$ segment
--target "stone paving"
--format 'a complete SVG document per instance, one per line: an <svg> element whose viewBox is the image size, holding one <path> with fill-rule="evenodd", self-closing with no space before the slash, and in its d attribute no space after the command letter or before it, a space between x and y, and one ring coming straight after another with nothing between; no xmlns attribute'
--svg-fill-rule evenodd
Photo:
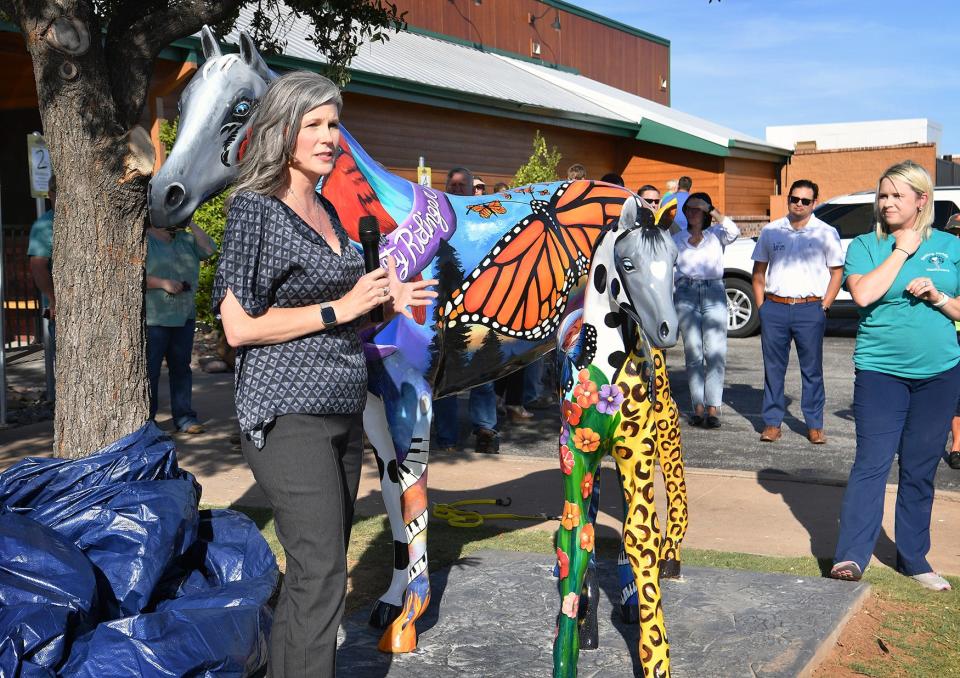
<svg viewBox="0 0 960 678"><path fill-rule="evenodd" d="M551 557L483 550L431 576L433 601L420 625L419 647L413 654L390 656L376 650L379 634L366 624L366 612L355 613L342 625L337 675L346 678L519 678L545 678L552 675L552 641L558 598ZM673 678L729 678L735 676L791 677L807 675L833 644L847 618L861 606L869 586L822 579L692 567L685 568L682 579L664 581L664 609L670 642ZM614 564L600 563L600 649L580 653L579 675L594 678L619 678L640 674L637 653L637 626L623 625L612 601L620 600Z"/></svg>

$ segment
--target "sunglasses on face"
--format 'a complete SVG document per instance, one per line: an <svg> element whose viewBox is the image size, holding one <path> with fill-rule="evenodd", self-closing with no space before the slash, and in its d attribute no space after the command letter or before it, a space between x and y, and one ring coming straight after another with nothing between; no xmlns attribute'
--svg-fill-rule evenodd
<svg viewBox="0 0 960 678"><path fill-rule="evenodd" d="M657 205L661 202L660 198L647 198L646 201L647 202L652 205Z"/></svg>
<svg viewBox="0 0 960 678"><path fill-rule="evenodd" d="M801 204L804 206L808 206L813 203L813 199L807 198L803 198L796 196L791 195L789 198L789 202L792 204Z"/></svg>

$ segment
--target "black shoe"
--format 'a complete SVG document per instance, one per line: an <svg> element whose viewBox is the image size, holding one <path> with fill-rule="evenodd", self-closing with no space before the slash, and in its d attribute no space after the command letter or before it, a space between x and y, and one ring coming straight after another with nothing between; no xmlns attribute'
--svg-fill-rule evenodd
<svg viewBox="0 0 960 678"><path fill-rule="evenodd" d="M698 415L694 414L696 415L691 416L689 420L690 425L697 427L700 427L704 425L704 418L702 415Z"/></svg>
<svg viewBox="0 0 960 678"><path fill-rule="evenodd" d="M706 419L706 429L716 429L721 427L721 423L718 417L714 415L709 415Z"/></svg>
<svg viewBox="0 0 960 678"><path fill-rule="evenodd" d="M950 451L947 462L951 468L956 470L960 470L960 451Z"/></svg>
<svg viewBox="0 0 960 678"><path fill-rule="evenodd" d="M499 438L497 432L490 429L482 428L476 432L475 437L476 441L475 448L475 452L479 453L494 454L499 454Z"/></svg>

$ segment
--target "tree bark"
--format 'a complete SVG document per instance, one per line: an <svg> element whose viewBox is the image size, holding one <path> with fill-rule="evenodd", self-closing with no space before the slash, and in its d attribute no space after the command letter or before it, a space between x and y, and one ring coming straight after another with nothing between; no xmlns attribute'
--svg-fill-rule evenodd
<svg viewBox="0 0 960 678"><path fill-rule="evenodd" d="M53 274L57 298L56 403L54 453L60 457L83 457L142 426L148 416L148 383L146 374L143 305L147 176L139 170L139 160L129 147L127 131L118 126L101 43L99 22L85 2L17 3L27 47L32 56L43 128L59 184L54 223ZM94 37L83 50L82 32Z"/></svg>

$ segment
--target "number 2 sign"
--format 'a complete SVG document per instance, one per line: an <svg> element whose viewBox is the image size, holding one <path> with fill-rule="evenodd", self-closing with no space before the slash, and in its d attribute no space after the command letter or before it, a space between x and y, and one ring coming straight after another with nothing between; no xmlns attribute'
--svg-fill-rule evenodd
<svg viewBox="0 0 960 678"><path fill-rule="evenodd" d="M40 134L27 134L28 159L30 178L31 195L35 198L47 198L49 181L52 174L49 152L44 139Z"/></svg>

